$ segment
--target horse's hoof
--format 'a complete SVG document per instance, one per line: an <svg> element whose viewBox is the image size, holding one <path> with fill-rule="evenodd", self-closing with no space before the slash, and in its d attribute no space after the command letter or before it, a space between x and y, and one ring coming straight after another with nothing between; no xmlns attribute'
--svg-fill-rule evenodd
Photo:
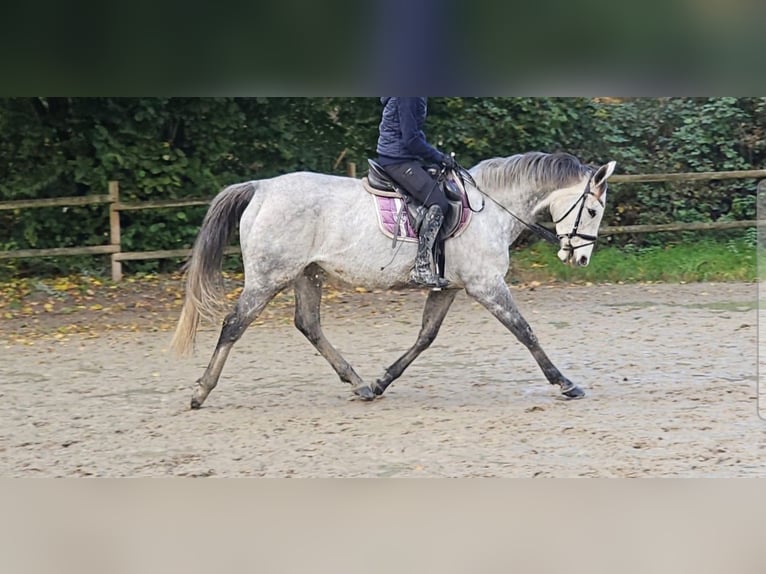
<svg viewBox="0 0 766 574"><path fill-rule="evenodd" d="M370 387L365 385L366 386L361 386L354 389L353 393L363 400L370 401L375 399L376 395Z"/></svg>
<svg viewBox="0 0 766 574"><path fill-rule="evenodd" d="M376 396L381 396L385 391L386 387L380 384L380 381L376 381L376 382L373 386L372 390Z"/></svg>
<svg viewBox="0 0 766 574"><path fill-rule="evenodd" d="M584 391L575 385L565 391L562 391L562 394L566 397L570 399L579 399L584 397L585 395Z"/></svg>

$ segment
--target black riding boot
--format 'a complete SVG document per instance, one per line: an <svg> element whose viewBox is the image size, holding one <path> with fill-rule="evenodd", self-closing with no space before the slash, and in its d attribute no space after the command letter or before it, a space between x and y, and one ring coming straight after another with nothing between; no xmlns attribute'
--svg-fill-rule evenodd
<svg viewBox="0 0 766 574"><path fill-rule="evenodd" d="M434 244L444 219L444 215L441 209L438 205L434 205L429 208L423 221L420 229L417 256L414 268L411 274L411 280L416 283L430 287L441 288L446 287L450 282L438 276L434 271L435 267L433 251Z"/></svg>

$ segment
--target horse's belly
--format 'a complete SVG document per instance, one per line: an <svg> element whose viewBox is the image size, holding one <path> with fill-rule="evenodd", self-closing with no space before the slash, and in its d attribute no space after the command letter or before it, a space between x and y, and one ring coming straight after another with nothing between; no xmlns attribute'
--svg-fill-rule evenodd
<svg viewBox="0 0 766 574"><path fill-rule="evenodd" d="M331 280L348 286L368 289L389 289L401 287L407 285L409 275L414 263L414 254L410 257L404 257L400 254L394 258L394 249L385 260L368 253L366 257L361 257L355 261L351 259L330 259L317 262Z"/></svg>

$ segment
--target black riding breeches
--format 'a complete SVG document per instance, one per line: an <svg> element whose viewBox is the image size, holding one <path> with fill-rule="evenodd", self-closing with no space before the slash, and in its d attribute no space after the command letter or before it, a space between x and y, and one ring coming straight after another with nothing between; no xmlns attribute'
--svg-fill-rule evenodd
<svg viewBox="0 0 766 574"><path fill-rule="evenodd" d="M383 166L385 170L395 182L401 186L404 190L418 201L427 207L438 204L446 217L449 207L449 203L441 187L420 162L413 161Z"/></svg>

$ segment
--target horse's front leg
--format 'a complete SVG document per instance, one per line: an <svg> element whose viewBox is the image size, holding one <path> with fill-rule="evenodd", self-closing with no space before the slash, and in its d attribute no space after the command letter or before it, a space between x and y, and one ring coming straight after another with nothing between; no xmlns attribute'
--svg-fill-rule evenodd
<svg viewBox="0 0 766 574"><path fill-rule="evenodd" d="M424 309L422 323L417 339L413 346L400 357L397 361L387 368L384 375L376 381L372 388L375 395L381 395L392 382L399 377L410 364L425 350L430 346L436 337L443 321L457 293L456 289L430 291Z"/></svg>
<svg viewBox="0 0 766 574"><path fill-rule="evenodd" d="M527 347L537 362L549 382L560 386L562 394L569 398L580 398L584 396L584 392L576 385L564 376L548 357L541 347L529 324L520 313L509 289L502 277L497 277L491 284L466 286L467 293L478 301L515 335L519 341Z"/></svg>

